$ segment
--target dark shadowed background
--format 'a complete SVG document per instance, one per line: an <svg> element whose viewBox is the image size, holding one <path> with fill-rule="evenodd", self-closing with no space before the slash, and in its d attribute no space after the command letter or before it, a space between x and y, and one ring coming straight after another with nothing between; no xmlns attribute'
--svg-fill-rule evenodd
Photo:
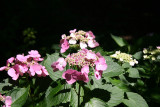
<svg viewBox="0 0 160 107"><path fill-rule="evenodd" d="M160 32L159 28L160 22L160 8L159 3L153 0L143 0L139 1L135 0L108 0L102 1L98 0L94 1L84 0L77 1L73 0L42 0L44 1L36 0L4 0L0 2L0 54L0 65L3 66L8 58L15 55L19 53L24 53L26 54L29 50L34 49L39 50L42 55L45 56L45 53L50 53L54 52L53 47L52 49L53 44L58 44L60 40L62 34L69 34L69 30L75 29L80 30L84 30L86 31L91 30L97 36L97 40L104 49L108 51L113 50L116 48L114 41L111 39L110 34L123 37L131 44L135 44L138 39L142 37L144 38L139 42L143 42L136 49L151 45L159 45L159 36ZM37 32L33 34L33 38L26 35L23 32L28 29L33 29L27 32L34 31Z"/></svg>

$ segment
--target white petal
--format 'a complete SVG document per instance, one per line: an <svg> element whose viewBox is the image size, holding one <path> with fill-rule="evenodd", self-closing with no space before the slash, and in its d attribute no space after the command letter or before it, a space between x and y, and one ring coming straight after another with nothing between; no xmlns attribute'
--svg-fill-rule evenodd
<svg viewBox="0 0 160 107"><path fill-rule="evenodd" d="M74 39L70 39L69 42L69 44L76 44L78 42Z"/></svg>
<svg viewBox="0 0 160 107"><path fill-rule="evenodd" d="M84 42L80 42L80 47L81 49L85 49L87 46L88 45Z"/></svg>
<svg viewBox="0 0 160 107"><path fill-rule="evenodd" d="M71 33L70 36L74 38L75 38L75 34L73 33Z"/></svg>

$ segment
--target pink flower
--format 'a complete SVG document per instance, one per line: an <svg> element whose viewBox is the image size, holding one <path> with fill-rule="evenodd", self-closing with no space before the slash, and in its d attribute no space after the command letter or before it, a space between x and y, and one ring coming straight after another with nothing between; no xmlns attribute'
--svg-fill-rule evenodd
<svg viewBox="0 0 160 107"><path fill-rule="evenodd" d="M9 58L7 61L7 66L9 63L13 63L13 62L15 58L13 57Z"/></svg>
<svg viewBox="0 0 160 107"><path fill-rule="evenodd" d="M52 63L51 67L53 68L53 71L59 71L57 70L63 71L63 70L67 63L66 62L64 59L65 58L60 57L57 61Z"/></svg>
<svg viewBox="0 0 160 107"><path fill-rule="evenodd" d="M81 74L82 73L72 69L69 69L62 74L62 78L66 79L66 81L68 84L72 84L78 80L78 79Z"/></svg>
<svg viewBox="0 0 160 107"><path fill-rule="evenodd" d="M60 52L63 53L69 48L69 44L67 40L65 39L61 39L60 43L61 47L61 48Z"/></svg>
<svg viewBox="0 0 160 107"><path fill-rule="evenodd" d="M8 67L6 66L2 66L4 67L0 67L0 71L6 70Z"/></svg>
<svg viewBox="0 0 160 107"><path fill-rule="evenodd" d="M12 77L13 80L17 80L19 76L19 71L14 70L16 69L11 68L8 70L8 74L11 78Z"/></svg>
<svg viewBox="0 0 160 107"><path fill-rule="evenodd" d="M89 39L95 39L95 36L92 31L87 31L89 32L86 32L85 36Z"/></svg>
<svg viewBox="0 0 160 107"><path fill-rule="evenodd" d="M37 63L38 64L31 65L29 70L31 74L32 77L33 75L34 77L35 73L39 75L43 74L42 73L42 69L41 71L42 66L41 65Z"/></svg>
<svg viewBox="0 0 160 107"><path fill-rule="evenodd" d="M12 57L8 59L6 65L7 66L0 67L0 71L6 70L9 69L10 63L13 63L14 59L14 57Z"/></svg>
<svg viewBox="0 0 160 107"><path fill-rule="evenodd" d="M88 51L86 57L88 59L92 59L96 60L96 54L94 52Z"/></svg>
<svg viewBox="0 0 160 107"><path fill-rule="evenodd" d="M23 62L27 62L27 57L26 57L23 55L17 55L16 58L18 61Z"/></svg>
<svg viewBox="0 0 160 107"><path fill-rule="evenodd" d="M6 96L5 101L5 105L2 107L11 107L12 101L12 97L10 96Z"/></svg>
<svg viewBox="0 0 160 107"><path fill-rule="evenodd" d="M47 70L46 70L45 66L42 66L42 76L44 77L48 75L49 75Z"/></svg>
<svg viewBox="0 0 160 107"><path fill-rule="evenodd" d="M96 40L90 40L88 41L88 45L90 48L94 48L98 46L100 45L98 44L100 43L96 42Z"/></svg>
<svg viewBox="0 0 160 107"><path fill-rule="evenodd" d="M95 77L97 80L101 79L102 75L102 72L104 71L95 71L94 73Z"/></svg>
<svg viewBox="0 0 160 107"><path fill-rule="evenodd" d="M103 71L107 69L107 65L105 59L102 57L98 59L99 60L95 62L96 66L95 69L98 70L102 70Z"/></svg>
<svg viewBox="0 0 160 107"><path fill-rule="evenodd" d="M41 56L37 50L32 50L27 53L29 53L29 57L36 58L40 58Z"/></svg>
<svg viewBox="0 0 160 107"><path fill-rule="evenodd" d="M71 33L75 33L76 31L76 29L68 31Z"/></svg>
<svg viewBox="0 0 160 107"><path fill-rule="evenodd" d="M86 43L81 41L80 44L80 48L83 49L87 48L87 44Z"/></svg>
<svg viewBox="0 0 160 107"><path fill-rule="evenodd" d="M85 65L81 70L82 75L83 73L87 73L88 75L89 71L89 66L87 65Z"/></svg>
<svg viewBox="0 0 160 107"><path fill-rule="evenodd" d="M89 82L89 78L87 73L85 71L83 74L82 72L80 76L78 76L78 80L86 82L86 83Z"/></svg>
<svg viewBox="0 0 160 107"><path fill-rule="evenodd" d="M158 49L160 49L160 46L155 47Z"/></svg>

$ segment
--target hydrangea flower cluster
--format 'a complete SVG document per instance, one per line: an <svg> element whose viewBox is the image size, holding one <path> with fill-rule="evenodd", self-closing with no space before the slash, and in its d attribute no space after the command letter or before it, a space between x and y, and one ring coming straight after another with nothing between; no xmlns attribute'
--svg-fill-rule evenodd
<svg viewBox="0 0 160 107"><path fill-rule="evenodd" d="M153 61L159 61L160 59L160 46L157 46L156 49L152 49L152 47L147 48L149 49L145 48L143 50L143 55L144 53L143 58L146 59L144 60L149 59Z"/></svg>
<svg viewBox="0 0 160 107"><path fill-rule="evenodd" d="M81 49L86 49L88 44L88 47L93 48L97 47L98 45L99 47L99 43L97 41L96 43L95 36L91 31L86 32L81 30L80 30L76 32L76 29L72 30L70 30L70 34L71 35L67 36L64 34L62 35L62 39L60 40L60 44L61 48L60 52L63 53L67 50L68 50L71 45L75 45L78 44Z"/></svg>
<svg viewBox="0 0 160 107"><path fill-rule="evenodd" d="M116 59L117 59L122 62L128 62L131 66L135 66L133 65L138 64L138 61L137 60L132 58L132 55L120 52L121 51L116 51L115 54L109 56Z"/></svg>
<svg viewBox="0 0 160 107"><path fill-rule="evenodd" d="M4 96L3 94L3 97L0 93L0 101L1 101L6 105L1 106L4 107L11 107L12 101L12 97L10 96Z"/></svg>
<svg viewBox="0 0 160 107"><path fill-rule="evenodd" d="M68 84L72 84L78 80L81 81L88 82L89 80L88 75L90 71L89 68L92 68L94 72L95 77L98 81L102 76L103 71L107 69L107 66L105 58L99 53L95 53L91 50L85 49L81 49L83 50L80 50L76 53L69 54L65 59L61 57L55 62L51 65L53 69L53 71L62 71L65 67L67 63L68 63L70 67L75 68L75 67L79 69L79 71L71 69L69 69L63 73L62 77L66 80Z"/></svg>
<svg viewBox="0 0 160 107"><path fill-rule="evenodd" d="M28 55L24 56L23 54L19 54L15 57L12 57L7 60L7 62L6 66L0 67L0 71L6 70L7 72L8 70L8 74L11 78L12 77L13 80L16 80L20 77L18 76L23 76L23 74L27 73L31 76L35 76L36 73L38 77L44 76L42 77L44 77L48 75L49 75L46 69L45 70L45 66L43 66L38 63L39 61L43 61L43 57L42 59L41 56L37 50L32 50L28 52Z"/></svg>

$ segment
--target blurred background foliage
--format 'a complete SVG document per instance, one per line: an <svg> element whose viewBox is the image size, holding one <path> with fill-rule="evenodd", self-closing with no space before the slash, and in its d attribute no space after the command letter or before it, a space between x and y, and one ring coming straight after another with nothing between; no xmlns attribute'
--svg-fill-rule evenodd
<svg viewBox="0 0 160 107"><path fill-rule="evenodd" d="M96 1L82 0L78 1L70 0L47 0L43 1L35 0L24 0L26 1L18 0L13 1L9 0L1 0L0 3L0 47L1 53L0 58L1 60L0 65L4 65L5 62L9 57L14 56L19 53L25 53L31 49L35 49L39 51L44 57L46 53L54 53L54 48L58 46L53 44L59 44L60 39L62 34L69 34L69 30L76 28L78 30L84 30L86 31L91 30L96 36L97 40L104 49L104 50L109 51L115 50L118 48L116 44L111 37L111 34L122 37L125 39L133 46L132 51L134 52L150 45L156 46L160 44L159 37L160 33L159 28L160 20L159 10L160 12L159 4L155 1L148 0L148 1L143 0L139 1L131 0L114 0Z"/></svg>

